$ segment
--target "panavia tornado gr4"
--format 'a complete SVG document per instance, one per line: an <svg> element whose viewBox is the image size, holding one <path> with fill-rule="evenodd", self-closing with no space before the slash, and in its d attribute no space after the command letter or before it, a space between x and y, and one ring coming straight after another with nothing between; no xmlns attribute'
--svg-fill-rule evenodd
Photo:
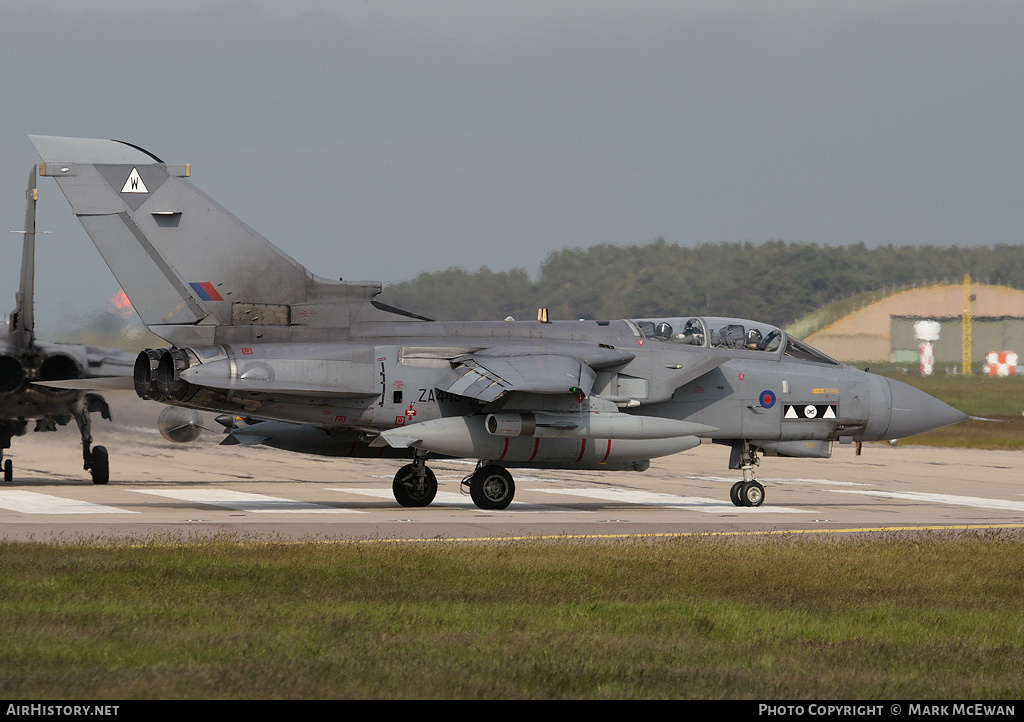
<svg viewBox="0 0 1024 722"><path fill-rule="evenodd" d="M510 468L646 470L650 459L693 449L703 440L731 446L730 467L743 473L730 492L735 505L760 506L765 491L754 475L761 455L828 458L834 441L855 443L904 437L965 420L963 413L908 385L846 366L769 325L740 319L688 316L597 321L438 322L379 303L380 283L330 281L312 274L190 184L190 165L167 163L139 147L118 141L30 136L42 159L40 174L54 178L145 324L171 345L139 354L133 383L139 396L186 409L214 411L258 421L231 431L230 439L308 453L407 459L392 483L396 501L405 506L428 506L437 492L437 479L426 463L433 456L478 459L476 470L462 482L480 509L505 509L516 491Z"/></svg>
<svg viewBox="0 0 1024 722"><path fill-rule="evenodd" d="M29 176L20 282L15 308L10 315L6 335L0 332L0 458L3 462L3 475L6 482L13 480L13 464L11 458L3 459L4 451L10 448L13 437L26 434L30 420L34 422L34 431L53 431L75 419L81 437L84 466L96 484L107 484L109 477L109 461L106 447L92 445L90 412L99 412L104 419L111 419L109 407L103 397L92 391L80 390L73 387L59 388L60 382L77 379L131 375L134 357L116 349L61 343L46 343L36 340L34 313L34 278L37 200L36 171L34 166Z"/></svg>

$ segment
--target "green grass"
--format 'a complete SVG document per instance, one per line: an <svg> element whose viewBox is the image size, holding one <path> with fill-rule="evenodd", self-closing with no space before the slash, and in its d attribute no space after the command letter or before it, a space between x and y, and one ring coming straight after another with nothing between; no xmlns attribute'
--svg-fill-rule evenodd
<svg viewBox="0 0 1024 722"><path fill-rule="evenodd" d="M900 374L895 365L879 365L872 365L871 371L885 375L918 388L973 416L988 417L1021 417L1024 410L1024 378L1012 377L990 377L978 372L969 376L938 373L925 377L915 372Z"/></svg>
<svg viewBox="0 0 1024 722"><path fill-rule="evenodd" d="M865 540L691 537L660 541L462 544L448 543L296 543L244 541L44 544L4 543L0 552L0 693L11 699L411 698L1018 699L1024 694L1024 536L1008 532L986 536L890 536Z"/></svg>

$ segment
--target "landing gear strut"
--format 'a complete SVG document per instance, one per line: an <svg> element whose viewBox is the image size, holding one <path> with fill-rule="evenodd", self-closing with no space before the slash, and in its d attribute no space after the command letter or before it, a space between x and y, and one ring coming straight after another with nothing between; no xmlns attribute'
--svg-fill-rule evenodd
<svg viewBox="0 0 1024 722"><path fill-rule="evenodd" d="M81 436L84 469L90 473L94 484L103 485L109 482L109 456L106 448L102 446L92 447L90 412L99 411L104 419L111 420L111 413L108 405L102 397L93 393L80 393L65 406L58 406L48 415L36 417L35 431L40 432L56 431L58 426L64 427L74 417ZM10 449L12 437L25 435L27 421L5 421L0 422L0 461L2 465L4 482L13 481L13 465L11 459L4 459L4 450Z"/></svg>
<svg viewBox="0 0 1024 722"><path fill-rule="evenodd" d="M764 487L754 479L754 468L761 463L756 451L747 441L743 441L742 446L734 444L732 456L730 460L730 468L738 468L742 470L744 480L736 482L730 489L730 499L734 505L739 506L757 507L761 505L765 496Z"/></svg>
<svg viewBox="0 0 1024 722"><path fill-rule="evenodd" d="M3 475L5 483L13 481L13 465L11 459L4 459L4 450L11 448L12 436L22 436L25 432L26 422L9 421L4 421L0 422L0 460L3 464Z"/></svg>
<svg viewBox="0 0 1024 722"><path fill-rule="evenodd" d="M82 441L84 469L90 472L94 485L106 485L109 480L109 457L107 449L102 446L92 447L91 426L89 412L98 410L106 420L111 418L109 408L104 400L96 394L87 394L72 406L72 414L78 426Z"/></svg>

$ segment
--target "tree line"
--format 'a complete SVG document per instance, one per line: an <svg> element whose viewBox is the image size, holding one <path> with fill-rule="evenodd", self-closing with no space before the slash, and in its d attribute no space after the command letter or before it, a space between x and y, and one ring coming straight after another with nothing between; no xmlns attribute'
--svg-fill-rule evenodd
<svg viewBox="0 0 1024 722"><path fill-rule="evenodd" d="M783 326L828 303L858 293L894 286L909 286L940 282L958 283L968 271L974 281L1024 288L1024 246L936 247L883 246L870 249L864 245L831 246L775 240L764 243L721 243L684 247L659 238L647 244L628 246L603 245L552 252L543 262L537 281L521 268L496 273L485 267L473 273L460 268L422 273L412 280L386 286L380 301L438 320L500 320L510 316L521 321L535 319L538 308L547 308L551 319L603 319L690 315L724 315L756 319Z"/></svg>

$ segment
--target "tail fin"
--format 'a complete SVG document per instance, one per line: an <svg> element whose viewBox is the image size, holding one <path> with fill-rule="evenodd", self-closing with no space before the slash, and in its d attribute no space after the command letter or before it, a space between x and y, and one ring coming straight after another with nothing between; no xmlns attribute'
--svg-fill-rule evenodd
<svg viewBox="0 0 1024 722"><path fill-rule="evenodd" d="M11 316L10 338L19 349L26 349L34 346L34 274L36 219L36 203L38 199L35 168L34 166L30 174L26 196L27 204L25 220L21 273L19 289L16 295L16 306Z"/></svg>
<svg viewBox="0 0 1024 722"><path fill-rule="evenodd" d="M157 334L177 345L253 340L282 341L304 337L303 327L347 327L381 289L380 283L344 283L318 278L189 183L190 165L171 165L135 145L110 140L29 136L43 160L39 174L54 177L78 217L145 324Z"/></svg>

